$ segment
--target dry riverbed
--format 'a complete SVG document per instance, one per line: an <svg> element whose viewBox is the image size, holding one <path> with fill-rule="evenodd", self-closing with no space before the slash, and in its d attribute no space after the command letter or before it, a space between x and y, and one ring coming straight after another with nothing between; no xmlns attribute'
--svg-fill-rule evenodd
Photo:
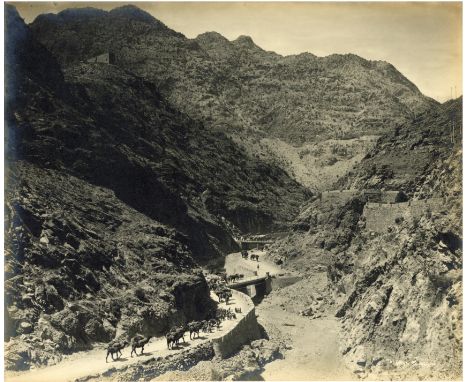
<svg viewBox="0 0 468 382"><path fill-rule="evenodd" d="M283 359L276 360L265 365L261 377L265 380L353 380L357 377L346 367L339 348L339 322L334 316L334 311L324 293L325 273L320 273L312 277L304 279L295 284L273 292L256 308L259 323L264 327L271 338L280 338L286 345L286 349L283 353Z"/></svg>
<svg viewBox="0 0 468 382"><path fill-rule="evenodd" d="M282 344L283 359L278 359L264 365L262 372L257 375L258 379L271 380L352 380L358 378L346 366L340 351L339 342L340 322L334 317L335 308L332 300L328 298L327 281L326 272L318 268L316 272L287 287L273 291L256 308L259 323L264 327L271 341ZM261 277L268 271L273 277L289 273L294 277L298 273L291 273L268 261L265 251L248 251L259 255L259 263L254 261L242 259L239 253L230 254L226 258L225 266L227 274L243 273L248 277L256 270Z"/></svg>

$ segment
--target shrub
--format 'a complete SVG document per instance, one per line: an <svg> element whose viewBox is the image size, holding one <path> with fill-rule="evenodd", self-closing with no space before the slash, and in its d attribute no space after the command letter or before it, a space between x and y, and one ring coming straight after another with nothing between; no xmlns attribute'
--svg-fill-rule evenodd
<svg viewBox="0 0 468 382"><path fill-rule="evenodd" d="M137 298L142 301L145 301L146 299L146 295L144 290L140 287L138 287L135 291L134 293Z"/></svg>

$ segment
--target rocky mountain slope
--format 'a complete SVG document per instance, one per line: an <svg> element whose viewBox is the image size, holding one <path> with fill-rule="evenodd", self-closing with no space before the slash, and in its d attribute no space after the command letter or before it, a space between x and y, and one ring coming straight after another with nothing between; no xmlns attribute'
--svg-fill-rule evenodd
<svg viewBox="0 0 468 382"><path fill-rule="evenodd" d="M6 6L6 163L6 277L7 367L15 370L55 361L63 354L90 347L95 342L107 342L116 335L132 335L137 332L160 336L172 324L204 316L211 309L208 288L197 263L208 260L236 247L231 231L234 224L240 232L270 230L287 225L309 193L279 169L250 159L234 142L222 133L209 131L199 122L178 111L167 102L153 84L117 66L96 63L75 65L63 71L48 50L38 42L12 6Z"/></svg>
<svg viewBox="0 0 468 382"><path fill-rule="evenodd" d="M461 140L462 116L461 99L446 102L439 107L435 108L420 115L411 122L400 125L380 138L375 148L369 152L361 163L352 171L338 181L335 188L354 188L358 189L373 188L392 190L401 190L410 194L415 192L421 182L433 171L434 163L445 160L452 153L453 149ZM429 190L427 197L431 194ZM418 197L423 198L424 194Z"/></svg>
<svg viewBox="0 0 468 382"><path fill-rule="evenodd" d="M121 199L131 206L160 221L174 226L189 236L195 255L208 258L221 251L233 249L233 243L223 217L243 231L261 232L284 226L294 215L308 193L279 169L251 159L225 135L205 130L202 124L177 111L165 101L153 84L114 65L96 64L80 64L66 70L62 87L66 89L67 97L57 98L58 93L43 91L36 92L21 109L16 104L11 109L11 124L17 126L13 131L18 141L12 148L12 155L69 172L96 184L113 189Z"/></svg>
<svg viewBox="0 0 468 382"><path fill-rule="evenodd" d="M335 200L317 198L296 218L295 231L271 249L272 257L283 260L288 267L304 270L312 273L327 268L330 290L336 303L336 315L341 319L343 336L343 353L357 374L372 379L408 379L423 378L452 379L461 377L462 289L462 227L461 218L462 210L461 189L462 169L461 137L460 133L462 101L459 99L445 103L430 113L380 138L376 147L362 163L362 167L344 179L341 184L362 188L403 189L412 200L442 197L442 205L435 209L429 203L422 213L411 218L395 220L384 232L375 232L362 216L367 202L360 196ZM451 119L455 121L455 142L451 143Z"/></svg>
<svg viewBox="0 0 468 382"><path fill-rule="evenodd" d="M116 197L113 191L96 186L64 173L49 169L42 169L27 162L19 161L10 168L6 192L5 301L6 340L10 340L6 346L6 368L16 370L26 368L34 364L47 364L59 360L63 354L90 348L94 342L107 342L120 335L133 335L138 332L150 335L161 335L173 324L204 315L210 308L208 287L200 269L187 248L187 239L180 234L131 208Z"/></svg>
<svg viewBox="0 0 468 382"><path fill-rule="evenodd" d="M354 55L334 55L322 58L309 54L284 57L261 49L247 36L241 36L232 42L215 32L205 33L192 40L171 30L147 13L133 6L124 6L108 12L86 8L64 11L56 15L40 15L31 26L38 39L56 55L62 65L67 66L106 51L113 51L116 56L116 64L155 82L169 99L190 115L200 117L226 129L251 127L291 142L302 142L349 135L356 137L365 132L379 133L395 122L401 122L424 110L428 110L435 102L422 95L414 85L388 63L369 61Z"/></svg>
<svg viewBox="0 0 468 382"><path fill-rule="evenodd" d="M395 126L411 119L416 115L433 107L437 103L421 94L417 88L390 64L378 61L369 61L354 55L333 55L321 58L308 53L284 57L260 48L247 36L241 36L232 42L215 32L204 33L193 39L188 39L167 27L147 13L132 6L125 6L106 12L89 8L62 11L58 14L40 15L30 26L41 42L55 54L62 66L66 67L105 52L114 52L117 66L131 71L154 83L172 103L192 117L202 120L208 127L239 137L239 143L249 143L247 138L279 138L294 150L294 146L319 142L329 139L342 140L380 134ZM282 161L286 156L274 147L269 159ZM310 181L299 175L297 179L308 186L311 181L315 187L318 183L312 174ZM336 180L333 169L328 178ZM302 162L293 168L300 171ZM258 146L252 149L262 151Z"/></svg>

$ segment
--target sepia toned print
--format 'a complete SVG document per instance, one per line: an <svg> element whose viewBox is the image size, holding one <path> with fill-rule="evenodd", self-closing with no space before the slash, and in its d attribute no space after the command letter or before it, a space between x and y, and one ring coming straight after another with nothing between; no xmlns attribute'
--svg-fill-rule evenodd
<svg viewBox="0 0 468 382"><path fill-rule="evenodd" d="M461 3L223 3L13 2L5 4L5 380L10 381L325 380L462 380L462 170Z"/></svg>

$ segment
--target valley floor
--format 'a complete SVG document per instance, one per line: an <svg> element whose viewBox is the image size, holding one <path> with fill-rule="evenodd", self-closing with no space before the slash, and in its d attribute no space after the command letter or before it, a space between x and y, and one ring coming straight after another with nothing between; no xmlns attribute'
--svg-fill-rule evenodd
<svg viewBox="0 0 468 382"><path fill-rule="evenodd" d="M353 380L358 378L346 367L339 348L339 335L340 329L339 322L334 316L334 311L326 296L326 272L319 272L285 288L274 291L256 307L259 323L264 327L271 338L279 337L286 345L288 350L284 352L284 358L266 364L260 376L265 380ZM312 316L304 316L300 313L310 307Z"/></svg>
<svg viewBox="0 0 468 382"><path fill-rule="evenodd" d="M356 378L345 366L339 350L338 342L339 330L339 323L332 317L325 317L313 320L307 317L295 316L289 313L270 306L258 308L259 320L265 327L276 326L276 334L284 338L290 344L291 350L284 353L284 359L274 361L265 365L264 370L260 376L265 380L297 380L352 380Z"/></svg>
<svg viewBox="0 0 468 382"><path fill-rule="evenodd" d="M284 358L266 364L259 378L266 380L352 380L358 378L346 367L339 348L339 322L334 316L334 311L327 298L327 280L326 273L318 270L315 274L294 284L284 288L275 290L262 301L256 308L259 323L263 326L271 339L280 341L285 344L288 350L284 352ZM259 262L242 259L239 253L230 254L226 258L225 266L227 274L242 273L248 277L256 270L259 276L264 276L267 271L272 275L289 274L296 276L267 260L265 251L248 251L259 255ZM314 306L317 313L315 318L302 316L299 312L310 305Z"/></svg>

